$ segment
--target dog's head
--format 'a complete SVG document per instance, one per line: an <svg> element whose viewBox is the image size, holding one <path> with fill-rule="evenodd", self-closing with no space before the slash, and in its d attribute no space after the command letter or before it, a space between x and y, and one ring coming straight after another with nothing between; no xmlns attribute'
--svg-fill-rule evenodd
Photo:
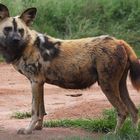
<svg viewBox="0 0 140 140"><path fill-rule="evenodd" d="M30 8L26 10L19 16L14 17L10 17L9 11L7 7L5 5L1 4L0 5L0 52L3 56L5 58L6 62L10 63L20 58L29 41L30 38L29 33L29 27L27 27L31 24L35 17L36 13L36 8Z"/></svg>

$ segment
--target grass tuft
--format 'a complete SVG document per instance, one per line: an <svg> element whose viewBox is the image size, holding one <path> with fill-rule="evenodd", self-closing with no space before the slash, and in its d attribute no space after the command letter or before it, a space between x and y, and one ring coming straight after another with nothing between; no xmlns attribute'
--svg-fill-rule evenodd
<svg viewBox="0 0 140 140"><path fill-rule="evenodd" d="M88 137L88 136L80 138L82 137L80 137L77 136L73 137L66 138L63 140L93 140L93 138ZM95 140L95 139L94 138L94 140Z"/></svg>
<svg viewBox="0 0 140 140"><path fill-rule="evenodd" d="M70 120L72 119L57 120L45 121L44 123L44 127L66 127L79 128L83 129L87 131L94 132L105 133L109 132L113 132L115 128L116 124L116 114L114 109L110 109L112 110L105 110L103 113L103 117L99 119L78 119ZM125 122L124 126L123 127L117 134L113 135L104 135L100 137L100 140L139 140L140 138L140 126L137 132L135 129L133 129L130 118L128 116L128 118Z"/></svg>
<svg viewBox="0 0 140 140"><path fill-rule="evenodd" d="M11 117L11 118L20 119L30 118L31 117L31 113L29 112L14 112Z"/></svg>
<svg viewBox="0 0 140 140"><path fill-rule="evenodd" d="M103 118L97 119L71 119L55 120L45 121L44 123L44 127L71 127L80 128L93 132L101 132L105 133L111 131L113 129L114 129L116 121L116 117L114 116L116 116L114 111L113 109L111 110L105 110L103 113Z"/></svg>

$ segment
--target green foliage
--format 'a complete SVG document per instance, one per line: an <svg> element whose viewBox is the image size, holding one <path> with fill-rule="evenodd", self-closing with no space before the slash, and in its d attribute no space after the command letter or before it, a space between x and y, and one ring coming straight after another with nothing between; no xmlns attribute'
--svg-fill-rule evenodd
<svg viewBox="0 0 140 140"><path fill-rule="evenodd" d="M29 112L14 112L11 117L11 118L20 119L30 118L31 117L31 113Z"/></svg>
<svg viewBox="0 0 140 140"><path fill-rule="evenodd" d="M85 137L81 137L83 138L76 136L78 137L73 137L63 139L65 140L93 140L93 138L87 137L89 136ZM95 139L94 138L94 140L95 140Z"/></svg>
<svg viewBox="0 0 140 140"><path fill-rule="evenodd" d="M37 7L38 11L36 19L33 25L33 29L43 33L46 33L55 37L68 39L73 38L78 38L108 34L116 37L125 40L133 46L139 57L140 35L140 0L0 0L0 2L8 6L9 9L12 16L16 15L27 8L32 7Z"/></svg>
<svg viewBox="0 0 140 140"><path fill-rule="evenodd" d="M3 58L0 54L0 62L4 61L3 60Z"/></svg>
<svg viewBox="0 0 140 140"><path fill-rule="evenodd" d="M103 114L103 118L97 119L78 119L70 120L72 119L57 120L45 121L44 123L44 127L71 127L82 128L89 131L94 132L108 132L112 130L113 129L114 129L116 123L116 119L115 115L114 110L105 110Z"/></svg>
<svg viewBox="0 0 140 140"><path fill-rule="evenodd" d="M44 121L44 127L63 127L67 128L69 127L74 128L78 128L83 129L87 131L93 132L97 132L101 135L99 135L100 140L139 140L140 138L140 127L139 127L137 132L135 129L133 129L130 118L128 118L125 122L125 123L123 127L117 134L102 135L100 134L105 134L108 132L113 132L115 128L116 122L116 114L114 109L110 109L112 110L105 110L103 113L103 117L96 119L70 119L56 120ZM27 112L15 112L14 114L13 112L12 118L21 119L27 118L31 117L31 113ZM70 138L65 139L67 140L80 140L82 139L80 137L72 137ZM85 139L84 138L83 136L82 140L86 140L90 140L91 138L90 137L86 137ZM140 108L139 111L140 112ZM140 117L140 113L139 114Z"/></svg>
<svg viewBox="0 0 140 140"><path fill-rule="evenodd" d="M122 39L126 40L134 46L140 46L140 36L139 38L140 32L140 0L83 0L60 0L62 1L54 0L0 0L4 4L8 6L12 15L17 15L22 10L33 6L38 8L38 14L35 22L33 26L37 30L41 32L45 32L56 37L63 38L78 38L90 36L95 36L103 34L109 34Z"/></svg>
<svg viewBox="0 0 140 140"><path fill-rule="evenodd" d="M73 120L69 119L61 120L57 120L45 121L44 123L44 127L69 127L80 128L84 129L88 131L95 132L106 133L114 130L115 129L116 121L116 117L115 110L111 109L113 110L105 110L103 113L103 117L99 119L75 119ZM130 118L129 117L126 121L124 126L123 127L117 134L103 135L100 136L100 140L139 140L140 138L140 132L139 134L140 129L139 127L138 131L134 130L131 123Z"/></svg>

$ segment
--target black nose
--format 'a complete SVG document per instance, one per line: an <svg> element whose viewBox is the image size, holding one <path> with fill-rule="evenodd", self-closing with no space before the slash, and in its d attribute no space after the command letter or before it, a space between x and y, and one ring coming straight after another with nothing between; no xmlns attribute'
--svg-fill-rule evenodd
<svg viewBox="0 0 140 140"><path fill-rule="evenodd" d="M13 37L12 41L14 42L12 43L16 43L20 42L20 38L18 36L14 36L16 37Z"/></svg>

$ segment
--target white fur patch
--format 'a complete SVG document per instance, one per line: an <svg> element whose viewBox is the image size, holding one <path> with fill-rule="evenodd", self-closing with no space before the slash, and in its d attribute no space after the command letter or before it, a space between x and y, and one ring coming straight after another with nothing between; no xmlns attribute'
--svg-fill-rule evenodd
<svg viewBox="0 0 140 140"><path fill-rule="evenodd" d="M49 55L50 55L50 51L47 49L44 51Z"/></svg>
<svg viewBox="0 0 140 140"><path fill-rule="evenodd" d="M13 18L17 18L16 19L20 17L19 15L18 15Z"/></svg>
<svg viewBox="0 0 140 140"><path fill-rule="evenodd" d="M43 34L38 34L38 36L40 39L43 44L45 41L45 39Z"/></svg>
<svg viewBox="0 0 140 140"><path fill-rule="evenodd" d="M109 35L103 35L99 36L99 38L104 39L110 37Z"/></svg>

